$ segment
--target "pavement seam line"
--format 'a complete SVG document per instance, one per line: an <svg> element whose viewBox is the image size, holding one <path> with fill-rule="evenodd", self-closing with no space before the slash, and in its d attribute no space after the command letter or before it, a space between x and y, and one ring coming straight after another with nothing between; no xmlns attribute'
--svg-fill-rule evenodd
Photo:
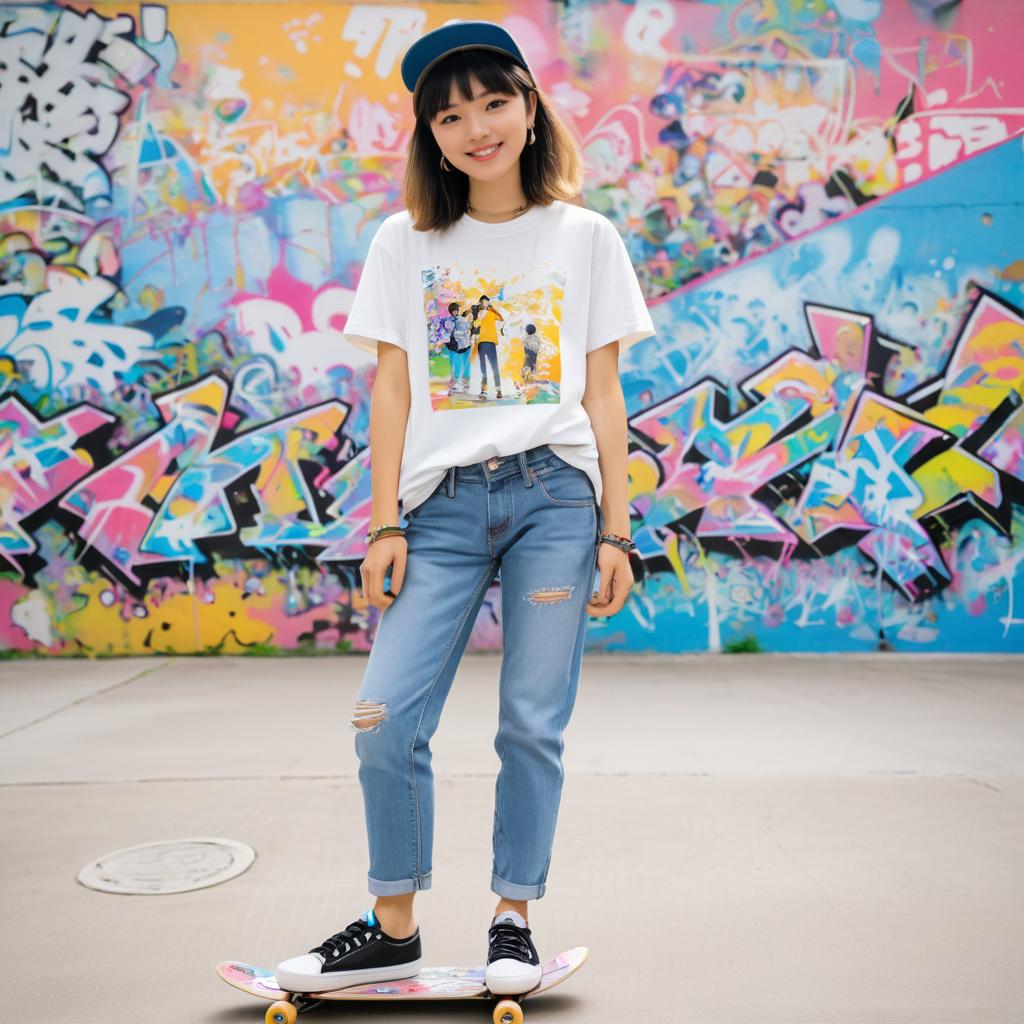
<svg viewBox="0 0 1024 1024"><path fill-rule="evenodd" d="M158 665L146 667L136 674L102 689L78 698L36 719L18 726L4 733L0 733L0 741L19 732L23 731L60 714L69 709L110 692L118 688L139 680L145 676L168 666L172 662L165 660Z"/></svg>

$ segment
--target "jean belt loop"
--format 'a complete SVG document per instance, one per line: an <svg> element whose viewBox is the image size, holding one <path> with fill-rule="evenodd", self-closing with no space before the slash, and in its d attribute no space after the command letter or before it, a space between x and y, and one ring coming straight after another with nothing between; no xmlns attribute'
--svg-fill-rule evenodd
<svg viewBox="0 0 1024 1024"><path fill-rule="evenodd" d="M455 483L456 467L453 466L448 469L447 474L446 491L449 498L453 498L455 495Z"/></svg>
<svg viewBox="0 0 1024 1024"><path fill-rule="evenodd" d="M527 460L526 453L521 450L518 454L518 459L525 487L533 487L533 481L531 477Z"/></svg>

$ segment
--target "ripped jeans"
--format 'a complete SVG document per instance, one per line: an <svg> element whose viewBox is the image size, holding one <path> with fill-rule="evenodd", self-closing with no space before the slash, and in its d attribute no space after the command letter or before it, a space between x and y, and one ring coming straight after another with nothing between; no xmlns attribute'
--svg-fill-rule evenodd
<svg viewBox="0 0 1024 1024"><path fill-rule="evenodd" d="M563 735L574 706L597 558L602 515L588 475L562 460L546 446L450 470L429 498L408 513L406 573L398 597L381 616L352 717L369 844L369 892L374 895L395 895L431 888L434 794L430 743L484 596L496 576L500 579L503 647L499 684L499 720L494 746L502 764L496 780L491 891L509 899L538 900L544 894L563 781Z"/></svg>

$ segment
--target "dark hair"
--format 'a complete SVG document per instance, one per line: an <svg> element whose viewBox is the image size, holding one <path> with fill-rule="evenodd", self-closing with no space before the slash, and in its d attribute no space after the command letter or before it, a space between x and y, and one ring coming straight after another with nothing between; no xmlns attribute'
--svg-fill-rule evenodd
<svg viewBox="0 0 1024 1024"><path fill-rule="evenodd" d="M485 295L481 295L479 300L481 303L485 301L490 301L490 300L489 296Z"/></svg>
<svg viewBox="0 0 1024 1024"><path fill-rule="evenodd" d="M531 323L526 325L525 332L532 335L536 333L536 326Z"/></svg>
<svg viewBox="0 0 1024 1024"><path fill-rule="evenodd" d="M459 302L451 302L448 307L449 314L453 313L459 309Z"/></svg>
<svg viewBox="0 0 1024 1024"><path fill-rule="evenodd" d="M472 100L471 75L488 91L521 96L528 105L531 91L538 96L533 128L536 142L525 146L520 157L521 184L527 201L544 207L556 200L573 200L580 194L583 182L583 162L576 142L530 73L510 57L490 50L472 49L452 53L431 69L413 96L415 124L403 181L404 201L416 230L447 229L466 213L469 193L469 176L456 168L446 172L440 166L441 151L431 131L431 121L449 101L453 82L463 100Z"/></svg>

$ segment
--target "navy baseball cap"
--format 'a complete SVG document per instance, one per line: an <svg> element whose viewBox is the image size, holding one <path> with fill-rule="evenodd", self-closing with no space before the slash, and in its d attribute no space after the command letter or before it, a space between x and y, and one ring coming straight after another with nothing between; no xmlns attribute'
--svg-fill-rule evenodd
<svg viewBox="0 0 1024 1024"><path fill-rule="evenodd" d="M529 72L529 66L518 45L508 31L494 22L473 20L451 22L427 33L414 43L405 54L400 68L404 84L413 93L427 71L452 52L469 49L488 49L503 53L511 57Z"/></svg>

